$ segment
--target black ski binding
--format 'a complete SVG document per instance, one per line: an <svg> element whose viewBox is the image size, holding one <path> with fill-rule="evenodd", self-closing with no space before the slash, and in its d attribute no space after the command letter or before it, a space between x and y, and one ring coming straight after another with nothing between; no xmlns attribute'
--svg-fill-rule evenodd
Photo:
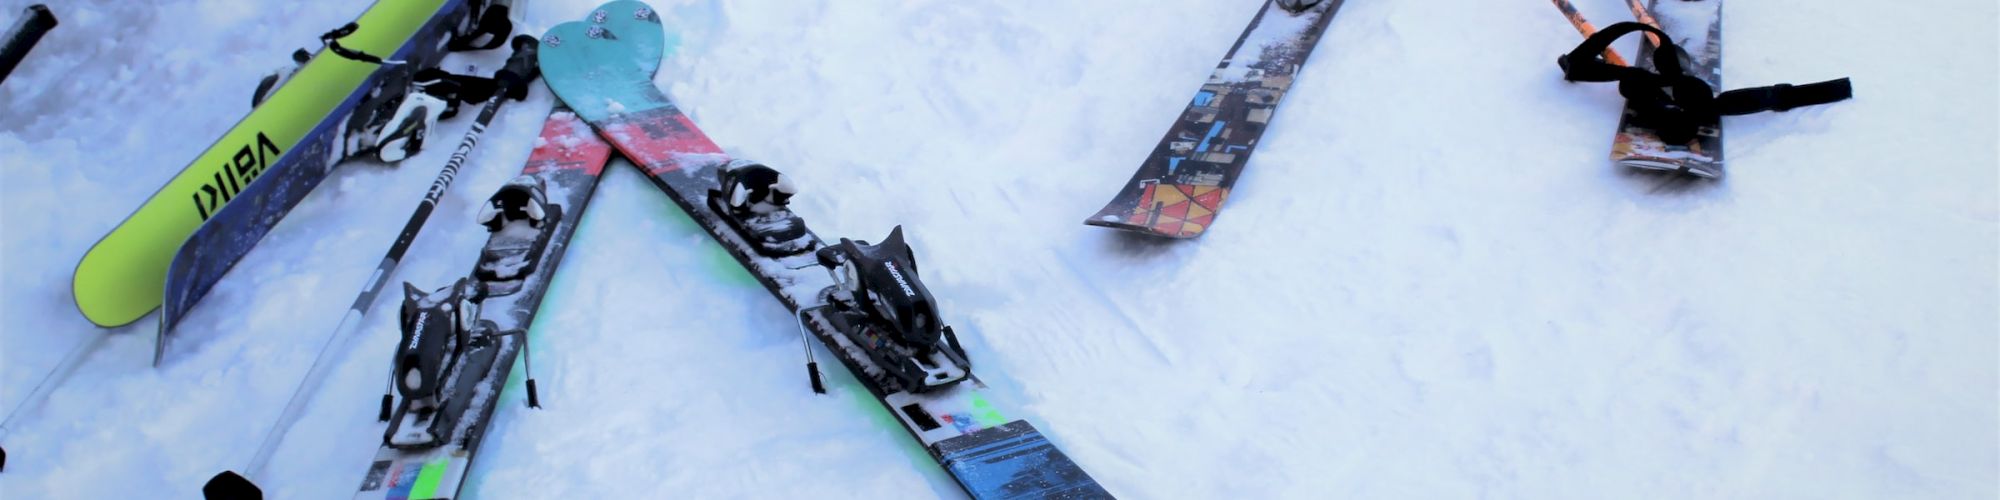
<svg viewBox="0 0 2000 500"><path fill-rule="evenodd" d="M809 231L804 221L786 207L797 191L787 177L773 168L744 160L735 160L717 169L719 188L709 191L709 206L761 254L771 257L786 257L814 249L817 240Z"/></svg>
<svg viewBox="0 0 2000 500"><path fill-rule="evenodd" d="M969 378L971 366L952 329L942 324L933 297L919 279L913 251L906 244L898 225L882 243L872 245L844 238L837 244L819 249L815 254L820 265L828 269L836 284L824 293L830 305L821 308L832 325L863 351L878 368L894 377L899 386L914 393L949 387Z"/></svg>
<svg viewBox="0 0 2000 500"><path fill-rule="evenodd" d="M494 234L483 251L476 268L476 279L487 282L518 282L535 270L563 213L562 207L548 202L543 183L539 178L523 174L510 180L488 200L488 204L479 212L477 221ZM504 295L512 292L495 290L492 295Z"/></svg>
<svg viewBox="0 0 2000 500"><path fill-rule="evenodd" d="M464 357L468 351L489 345L474 323L485 295L481 283L463 277L455 284L427 294L406 282L406 296L400 314L402 336L398 345L390 383L403 402L393 415L383 414L384 419L393 419L383 438L389 446L401 448L428 448L442 443L455 416L445 415L445 409L452 406L459 380L468 365ZM392 396L384 394L384 410L388 409ZM411 425L420 425L423 429L410 429Z"/></svg>

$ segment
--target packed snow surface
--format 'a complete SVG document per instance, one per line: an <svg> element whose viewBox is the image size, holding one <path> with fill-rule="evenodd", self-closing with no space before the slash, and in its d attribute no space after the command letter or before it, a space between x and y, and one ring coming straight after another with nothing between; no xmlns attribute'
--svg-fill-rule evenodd
<svg viewBox="0 0 2000 500"><path fill-rule="evenodd" d="M1606 159L1621 100L1612 84L1565 84L1553 60L1579 40L1548 2L1346 2L1296 83L1215 227L1197 241L1152 241L1079 224L1128 178L1260 5L1258 1L655 0L661 10L710 10L657 79L730 154L779 167L803 189L793 206L823 235L876 240L903 224L929 284L997 399L1034 422L1110 491L1126 498L1993 498L2000 493L2000 94L1999 5L1977 0L1878 2L1736 1L1726 8L1725 80L1732 88L1853 76L1857 98L1829 106L1728 118L1728 177L1689 183L1615 168ZM348 163L295 209L180 326L186 338L153 368L154 318L100 334L71 305L70 272L85 250L242 116L260 74L365 8L366 2L72 0L52 3L62 22L0 87L0 275L0 406L23 407L0 440L10 454L0 498L190 498L213 473L243 466L451 149L436 146L398 166ZM507 392L464 494L481 498L904 498L961 494L851 377L832 369L830 396L810 393L794 319L636 171L609 170L544 305L533 339L543 410L526 410L518 383ZM276 498L345 498L360 482L383 429L374 419L393 347L399 286L384 295L260 480ZM539 85L529 100L504 109L394 278L431 290L467 273L487 233L472 220L481 202L519 169L553 100ZM525 11L530 31L584 16L596 0L535 0ZM44 398L29 398L37 382L79 345L84 357ZM1599 26L1630 18L1620 0L1575 0ZM433 140L454 145L472 120L450 120ZM27 0L0 0L0 24L10 25ZM456 56L488 73L503 54Z"/></svg>

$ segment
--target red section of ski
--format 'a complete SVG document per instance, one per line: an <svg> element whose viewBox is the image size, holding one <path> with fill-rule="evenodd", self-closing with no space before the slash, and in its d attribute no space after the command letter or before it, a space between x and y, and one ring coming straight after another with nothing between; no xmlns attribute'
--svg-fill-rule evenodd
<svg viewBox="0 0 2000 500"><path fill-rule="evenodd" d="M557 110L549 116L536 146L523 169L523 174L536 174L546 169L583 168L588 175L596 176L601 174L613 149L574 113L566 110Z"/></svg>
<svg viewBox="0 0 2000 500"><path fill-rule="evenodd" d="M622 154L643 166L649 175L655 176L676 171L694 169L728 160L722 150L702 133L687 116L671 105L630 115L615 116L601 126L602 135L609 138Z"/></svg>

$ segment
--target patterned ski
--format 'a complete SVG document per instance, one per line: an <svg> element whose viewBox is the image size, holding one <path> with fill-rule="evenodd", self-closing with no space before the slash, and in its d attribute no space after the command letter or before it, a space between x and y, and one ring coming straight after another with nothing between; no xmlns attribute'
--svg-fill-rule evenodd
<svg viewBox="0 0 2000 500"><path fill-rule="evenodd" d="M643 37L630 31L602 30L583 23L565 23L547 32L541 53L545 78L555 92L625 156L633 160L659 188L728 251L810 330L814 337L827 346L970 496L982 499L1021 498L1105 498L1111 495L1026 421L1005 415L987 396L976 379L921 394L901 391L831 324L819 308L820 293L833 283L809 250L777 258L760 253L709 205L709 191L719 186L717 169L729 160L648 78L631 76L632 50L626 41Z"/></svg>
<svg viewBox="0 0 2000 500"><path fill-rule="evenodd" d="M1291 1L1268 0L1181 115L1130 180L1107 205L1084 223L1173 238L1196 238L1211 225L1281 101L1343 0ZM1296 13L1280 5L1293 3L1305 5Z"/></svg>
<svg viewBox="0 0 2000 500"><path fill-rule="evenodd" d="M1628 107L1623 113L1610 157L1614 162L1627 167L1681 172L1707 178L1720 178L1724 173L1723 131L1719 120L1700 126L1695 139L1687 144L1666 144L1652 130L1631 124L1635 111ZM1627 0L1637 19L1652 24L1671 35L1676 43L1688 51L1689 60L1683 61L1687 70L1715 89L1721 90L1722 0ZM1652 57L1656 44L1651 40L1641 40L1639 52L1634 60L1642 69L1653 70ZM1643 1L1650 3L1650 8L1639 3Z"/></svg>
<svg viewBox="0 0 2000 500"><path fill-rule="evenodd" d="M501 393L539 307L546 288L553 277L613 150L573 113L560 107L551 112L534 150L521 173L541 179L550 203L561 208L553 232L533 271L521 279L484 284L491 294L481 303L479 319L493 321L496 332L511 332L519 334L499 335L484 343L475 342L461 357L465 365L460 372L471 376L453 385L454 394L444 412L459 415L446 443L440 446L414 450L381 446L353 499L425 499L454 497L463 482L496 408Z"/></svg>

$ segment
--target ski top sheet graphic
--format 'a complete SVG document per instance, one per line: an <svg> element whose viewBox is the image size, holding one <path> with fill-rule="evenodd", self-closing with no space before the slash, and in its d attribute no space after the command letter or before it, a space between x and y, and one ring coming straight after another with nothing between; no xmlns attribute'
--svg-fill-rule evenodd
<svg viewBox="0 0 2000 500"><path fill-rule="evenodd" d="M341 137L339 130L362 98L376 86L382 75L371 76L325 120L311 130L296 147L266 162L260 157L250 163L264 163L254 185L247 182L238 190L233 182L222 190L224 201L233 197L238 201L218 207L173 253L166 272L154 362L161 363L172 341L175 326L247 253L328 175L340 161ZM452 0L390 57L412 65L429 66L443 59L446 51L442 41L448 39L461 21L471 15L469 7L460 0ZM236 160L252 158L238 153ZM207 193L212 186L202 186Z"/></svg>
<svg viewBox="0 0 2000 500"><path fill-rule="evenodd" d="M449 388L453 395L438 413L453 415L436 446L413 447L381 443L352 499L407 499L454 498L466 482L469 470L498 407L501 394L517 358L530 340L528 334L550 283L614 150L572 112L559 106L550 112L536 147L522 170L522 176L532 176L544 186L556 220L538 257L533 258L534 266L524 277L496 281L482 279L487 295L479 307L478 318L494 335L474 344L459 356L460 374ZM481 266L476 264L472 276L482 276ZM503 238L497 236L486 246L490 247Z"/></svg>
<svg viewBox="0 0 2000 500"><path fill-rule="evenodd" d="M338 127L327 125L345 116L376 79L380 66L333 56L322 51L262 105L258 106L82 256L71 282L78 311L97 326L114 327L134 322L161 304L168 268L177 250L197 229L240 200L291 207L285 197L259 194L264 179L275 175L308 178L314 183L325 174L325 159L293 154ZM442 21L464 8L464 0L379 0L356 20L358 30L339 41L343 46L372 54L396 54L405 57L419 53L442 52L426 44L411 44L426 27L448 29ZM267 218L282 214L283 210L256 210ZM287 170L315 171L294 173Z"/></svg>
<svg viewBox="0 0 2000 500"><path fill-rule="evenodd" d="M1102 210L1085 220L1085 224L1174 238L1196 238L1212 224L1295 77L1343 0L1270 0L1262 7L1178 119L1124 187Z"/></svg>
<svg viewBox="0 0 2000 500"><path fill-rule="evenodd" d="M1111 495L1027 421L1007 416L989 400L976 377L941 387L906 390L836 326L846 314L820 304L834 282L811 248L825 248L826 243L804 227L804 221L786 211L775 220L798 223L761 228L791 235L780 242L761 237L754 244L745 232L759 229L722 215L710 193L721 188L721 168L731 160L647 78L633 76L632 40L645 37L581 23L567 23L554 27L543 37L543 75L553 90L623 154L648 174L648 178L739 262L809 329L962 487L973 498L1107 498ZM787 245L800 240L810 244L803 249Z"/></svg>

